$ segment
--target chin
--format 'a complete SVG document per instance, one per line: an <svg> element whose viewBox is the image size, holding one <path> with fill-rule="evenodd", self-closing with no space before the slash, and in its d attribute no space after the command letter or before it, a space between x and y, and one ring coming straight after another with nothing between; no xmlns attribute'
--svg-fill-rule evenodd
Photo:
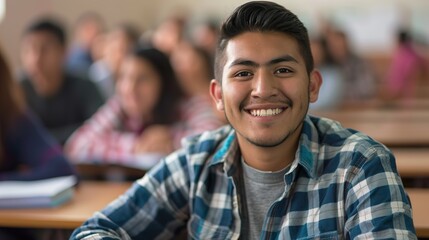
<svg viewBox="0 0 429 240"><path fill-rule="evenodd" d="M289 135L287 135L283 137L274 138L276 139L270 138L247 138L247 141L256 146L261 147L269 148L272 147L276 147L280 145L286 141L288 139Z"/></svg>

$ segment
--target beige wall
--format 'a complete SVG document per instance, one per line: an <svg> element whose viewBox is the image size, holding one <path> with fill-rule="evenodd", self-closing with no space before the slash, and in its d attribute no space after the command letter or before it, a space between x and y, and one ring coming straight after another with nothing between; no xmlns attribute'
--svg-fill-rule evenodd
<svg viewBox="0 0 429 240"><path fill-rule="evenodd" d="M6 0L6 14L0 25L0 45L8 56L15 70L19 65L19 59L18 55L20 34L27 24L33 19L41 14L50 13L61 16L70 27L80 14L87 10L94 10L103 16L108 26L125 21L129 21L142 27L148 29L172 11L183 11L187 9L187 14L193 18L199 18L207 16L215 16L222 19L241 3L247 2L243 0ZM347 1L341 0L283 0L278 2L284 5L302 17L310 26L317 25L317 15L328 15L339 10L356 15L360 11L368 11L373 15L368 9L376 9L380 13L381 19L385 8L392 12L407 12L411 14L419 13L423 16L429 12L429 1L423 0L381 0L377 1L369 0L351 0ZM422 28L429 26L429 22L416 24ZM423 17L421 21L429 20L429 18Z"/></svg>

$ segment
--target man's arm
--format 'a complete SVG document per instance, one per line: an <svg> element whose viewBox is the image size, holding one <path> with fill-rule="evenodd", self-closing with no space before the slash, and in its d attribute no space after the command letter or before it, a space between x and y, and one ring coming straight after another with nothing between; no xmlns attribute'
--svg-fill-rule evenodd
<svg viewBox="0 0 429 240"><path fill-rule="evenodd" d="M400 177L397 171L394 156L389 152L380 147L376 149L372 148L369 157L359 156L359 160L355 166L356 175L351 179L349 187L346 190L345 234L347 239L417 239L413 223L411 204L402 184Z"/></svg>
<svg viewBox="0 0 429 240"><path fill-rule="evenodd" d="M143 178L139 180L123 195L117 199L103 210L92 217L81 226L74 231L70 239L171 239L178 235L186 226L189 215L188 199L189 197L189 179L188 172L183 161L186 161L184 157L179 158L172 154L171 156L156 166Z"/></svg>

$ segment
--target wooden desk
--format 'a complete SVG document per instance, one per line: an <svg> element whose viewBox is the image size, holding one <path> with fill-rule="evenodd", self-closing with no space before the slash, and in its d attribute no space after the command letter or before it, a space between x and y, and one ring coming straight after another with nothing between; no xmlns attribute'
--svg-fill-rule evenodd
<svg viewBox="0 0 429 240"><path fill-rule="evenodd" d="M342 122L382 122L401 122L403 123L420 121L429 122L429 109L359 109L355 110L321 111L310 111L310 114L317 116L325 117L336 120Z"/></svg>
<svg viewBox="0 0 429 240"><path fill-rule="evenodd" d="M398 171L402 177L429 177L429 148L415 148L417 149L409 148L394 148L391 149L394 154L396 158L396 162Z"/></svg>
<svg viewBox="0 0 429 240"><path fill-rule="evenodd" d="M317 112L313 111L312 114L330 118L340 122L345 127L358 130L366 134L390 147L406 147L429 146L429 134L427 130L429 123L429 110L363 110L361 111L337 111Z"/></svg>
<svg viewBox="0 0 429 240"><path fill-rule="evenodd" d="M428 217L429 213L429 209L427 205L429 201L429 189L406 189L406 191L410 197L413 209L413 215L414 225L416 229L417 235L419 237L429 237L429 219Z"/></svg>
<svg viewBox="0 0 429 240"><path fill-rule="evenodd" d="M69 202L56 208L36 209L0 209L0 226L7 227L18 227L41 228L73 229L79 226L92 215L95 211L103 209L106 205L123 193L131 186L131 183L95 182L90 182L83 181L80 184L73 199Z"/></svg>
<svg viewBox="0 0 429 240"><path fill-rule="evenodd" d="M429 134L427 130L429 125L429 120L427 121L405 122L394 121L376 122L363 121L361 122L356 121L342 122L342 125L346 127L358 130L368 135L374 139L390 147L416 147L429 146Z"/></svg>

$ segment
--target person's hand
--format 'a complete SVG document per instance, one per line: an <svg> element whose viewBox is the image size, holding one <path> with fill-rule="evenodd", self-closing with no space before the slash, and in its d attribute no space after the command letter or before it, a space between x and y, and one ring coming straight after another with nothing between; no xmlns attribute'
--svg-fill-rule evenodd
<svg viewBox="0 0 429 240"><path fill-rule="evenodd" d="M143 131L138 140L134 146L134 152L137 153L154 152L167 154L173 151L172 136L169 128L165 126L159 125L155 125L149 127Z"/></svg>

